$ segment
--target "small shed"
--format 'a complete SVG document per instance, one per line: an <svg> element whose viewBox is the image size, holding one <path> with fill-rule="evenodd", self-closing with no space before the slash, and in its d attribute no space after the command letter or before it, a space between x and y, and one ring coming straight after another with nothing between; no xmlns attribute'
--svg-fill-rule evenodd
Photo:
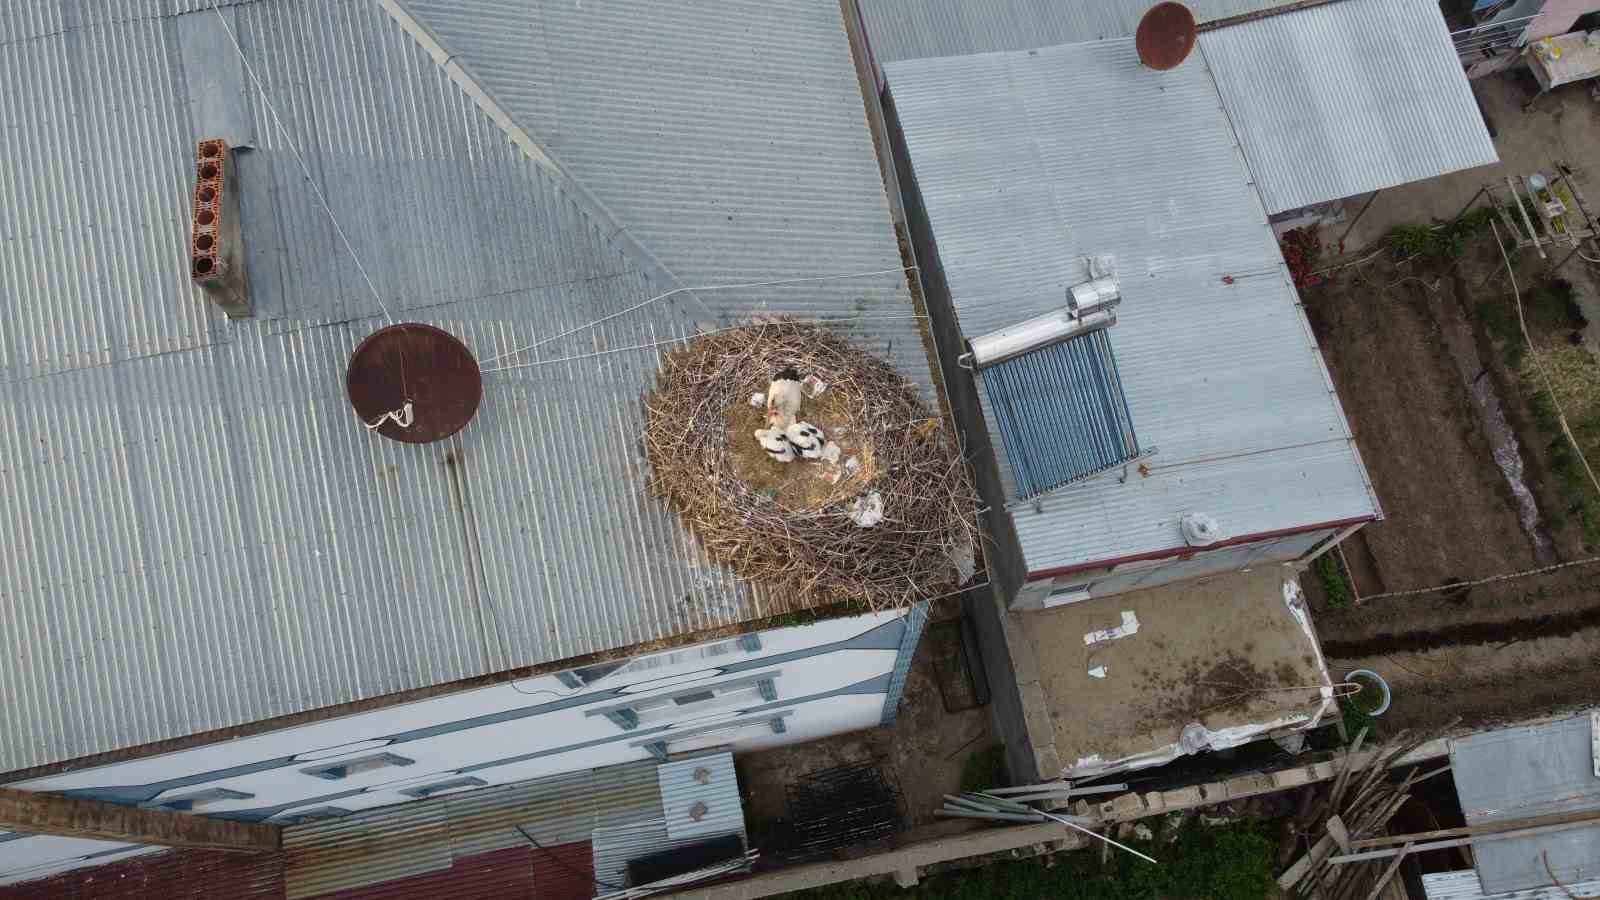
<svg viewBox="0 0 1600 900"><path fill-rule="evenodd" d="M1451 762L1460 803L1468 826L1551 817L1554 823L1513 839L1473 841L1472 848L1482 892L1488 894L1600 880L1600 820L1562 824L1561 819L1575 813L1600 813L1600 710L1583 715L1476 734L1452 743Z"/></svg>

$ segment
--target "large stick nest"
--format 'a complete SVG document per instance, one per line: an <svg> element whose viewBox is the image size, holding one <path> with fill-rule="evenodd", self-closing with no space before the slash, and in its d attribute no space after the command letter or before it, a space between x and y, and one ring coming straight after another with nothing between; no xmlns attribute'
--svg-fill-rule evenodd
<svg viewBox="0 0 1600 900"><path fill-rule="evenodd" d="M664 355L655 390L647 398L645 448L654 473L653 486L697 536L711 556L791 608L807 608L842 602L862 602L874 609L895 608L951 593L970 575L978 536L975 493L966 464L943 419L931 413L915 388L883 362L817 325L782 320L751 323L696 337ZM764 410L751 408L751 395L765 392L773 374L789 367L827 383L822 395L805 401L802 420L826 409L831 420L814 421L859 459L847 477L835 469L835 489L801 491L773 488L770 478L823 478L827 462L776 463L759 450L749 426L761 427ZM852 516L852 504L874 491L883 499L883 519L875 527L859 527Z"/></svg>

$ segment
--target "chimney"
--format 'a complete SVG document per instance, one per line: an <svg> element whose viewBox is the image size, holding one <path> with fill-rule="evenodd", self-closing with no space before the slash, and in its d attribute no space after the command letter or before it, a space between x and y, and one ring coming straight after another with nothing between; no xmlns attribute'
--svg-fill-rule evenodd
<svg viewBox="0 0 1600 900"><path fill-rule="evenodd" d="M244 265L238 207L237 184L228 147L225 141L213 138L200 141L196 152L196 176L192 210L191 279L231 318L247 317L251 314Z"/></svg>
<svg viewBox="0 0 1600 900"><path fill-rule="evenodd" d="M1167 1L1152 6L1142 17L1136 30L1135 43L1139 59L1146 67L1160 71L1173 69L1183 62L1193 49L1197 39L1196 21L1190 10L1183 3Z"/></svg>

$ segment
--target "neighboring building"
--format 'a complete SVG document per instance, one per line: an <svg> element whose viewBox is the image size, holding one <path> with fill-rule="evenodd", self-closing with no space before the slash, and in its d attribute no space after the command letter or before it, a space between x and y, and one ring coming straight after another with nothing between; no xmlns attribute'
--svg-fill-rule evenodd
<svg viewBox="0 0 1600 900"><path fill-rule="evenodd" d="M1309 4L1272 0L1198 0L1190 5L1201 29L1192 64L1209 69L1269 216L1292 221L1307 207L1320 218L1336 200L1498 161L1436 3L1392 0L1323 0ZM1150 0L1122 0L1076 5L1066 11L1021 0L855 0L866 25L872 57L882 69L895 61L1036 48L1132 36Z"/></svg>
<svg viewBox="0 0 1600 900"><path fill-rule="evenodd" d="M1451 774L1468 827L1547 818L1545 827L1532 827L1519 837L1473 841L1470 857L1476 869L1426 884L1429 900L1483 897L1527 891L1514 896L1593 896L1600 888L1600 771L1600 769L1600 709L1577 716L1474 734L1451 742Z"/></svg>
<svg viewBox="0 0 1600 900"><path fill-rule="evenodd" d="M891 722L921 628L922 610L845 615L747 585L705 559L690 535L650 493L639 430L661 343L759 313L825 320L931 393L933 382L866 121L859 79L836 3L722 4L260 0L251 2L100 1L36 4L0 15L0 110L9 126L0 225L5 314L0 320L0 638L0 781L14 787L248 821L293 823L613 764L644 763L705 748L758 749ZM489 371L476 420L442 444L406 447L365 433L344 396L350 351L387 320L372 291L397 320L436 323L473 349ZM226 319L189 280L190 215L197 141L215 137L233 148L251 316ZM0 885L145 850L125 843L0 832Z"/></svg>
<svg viewBox="0 0 1600 900"><path fill-rule="evenodd" d="M1474 24L1451 33L1457 50L1470 78L1476 78L1511 68L1526 59L1525 51L1530 42L1566 34L1580 27L1580 18L1600 11L1600 3L1595 0L1479 0L1471 11Z"/></svg>
<svg viewBox="0 0 1600 900"><path fill-rule="evenodd" d="M858 12L879 70L893 166L945 369L952 397L987 508L988 562L995 601L972 603L1014 776L1076 777L1137 768L1270 735L1292 745L1332 707L1329 678L1293 572L1382 514L1274 234L1272 215L1495 160L1495 154L1437 8L1394 0L1336 0L1316 5L1197 3L1198 46L1184 63L1164 73L1141 66L1131 35L1148 4L1098 4L1059 16L1022 1L858 0ZM1016 340L1017 334L1052 333L1036 316L1064 320L1069 291L1114 267L1121 295L1112 326L1065 339ZM1216 708L1182 691L1222 663L1242 671L1278 672L1297 692L1249 691L1261 701ZM986 365L982 348L1011 341L1011 352ZM1168 649L1144 660L1134 641Z"/></svg>

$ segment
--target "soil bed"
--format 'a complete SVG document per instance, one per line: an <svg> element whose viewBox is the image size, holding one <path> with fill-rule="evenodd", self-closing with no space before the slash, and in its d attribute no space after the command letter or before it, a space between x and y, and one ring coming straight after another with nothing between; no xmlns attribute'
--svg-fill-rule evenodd
<svg viewBox="0 0 1600 900"><path fill-rule="evenodd" d="M1338 273L1334 282L1301 291L1307 311L1386 516L1345 544L1338 569L1359 596L1461 583L1594 556L1592 504L1565 473L1564 447L1541 422L1536 390L1526 378L1526 354L1504 265L1491 235L1479 230L1460 241L1460 254L1417 258L1397 266L1391 253ZM1474 727L1567 710L1591 701L1600 680L1600 566L1583 565L1530 577L1459 587L1449 591L1331 606L1319 578L1304 579L1325 653L1333 669L1371 668L1384 673L1393 691L1392 705L1381 721L1383 730L1437 725L1457 715ZM1576 322L1557 291L1542 287L1542 265L1531 255L1514 258L1529 328L1537 347L1567 346ZM1504 470L1504 440L1493 440L1472 390L1495 393L1520 455L1521 477L1537 505L1538 523L1532 531ZM1476 360L1480 371L1464 372L1464 360Z"/></svg>

